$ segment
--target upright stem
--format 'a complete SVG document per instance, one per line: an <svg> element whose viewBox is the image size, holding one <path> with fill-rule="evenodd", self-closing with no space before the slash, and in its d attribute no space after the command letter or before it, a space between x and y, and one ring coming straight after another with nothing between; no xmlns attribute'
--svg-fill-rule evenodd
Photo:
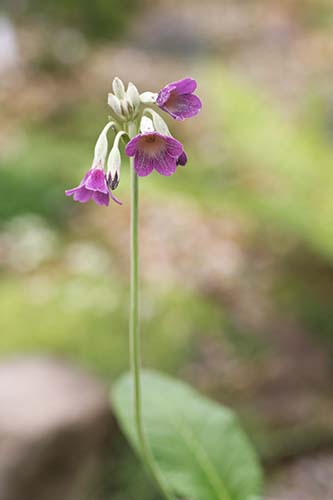
<svg viewBox="0 0 333 500"><path fill-rule="evenodd" d="M129 327L131 368L133 377L134 389L134 406L135 422L141 454L144 462L151 475L159 487L166 500L174 500L174 497L167 491L159 469L156 464L145 436L142 418L142 410L141 387L140 374L141 366L140 343L139 318L139 253L138 216L139 206L138 177L134 169L133 159L131 157L131 260L130 299L130 323ZM135 123L128 123L128 133L130 138L134 137L137 132Z"/></svg>
<svg viewBox="0 0 333 500"><path fill-rule="evenodd" d="M131 166L131 268L130 291L130 355L131 367L133 375L134 389L135 413L136 424L138 435L140 442L144 441L144 436L141 419L141 394L140 371L141 366L140 353L139 309L139 259L138 236L138 177L132 165Z"/></svg>

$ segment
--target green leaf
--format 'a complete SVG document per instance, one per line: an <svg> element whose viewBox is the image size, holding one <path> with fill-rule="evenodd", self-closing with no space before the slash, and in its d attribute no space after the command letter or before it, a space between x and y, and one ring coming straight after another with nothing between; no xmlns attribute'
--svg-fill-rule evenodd
<svg viewBox="0 0 333 500"><path fill-rule="evenodd" d="M152 451L167 487L182 498L193 500L256 500L260 498L261 484L261 473L254 450L240 427L234 414L228 409L200 395L186 384L155 372L144 371L142 375L143 416L145 429ZM134 422L133 387L131 375L126 373L116 384L113 391L113 406L121 426L134 448L139 449Z"/></svg>

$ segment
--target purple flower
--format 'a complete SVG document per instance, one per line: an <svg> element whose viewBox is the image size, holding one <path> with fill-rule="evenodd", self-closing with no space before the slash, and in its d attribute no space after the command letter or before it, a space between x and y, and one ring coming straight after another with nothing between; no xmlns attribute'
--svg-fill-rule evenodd
<svg viewBox="0 0 333 500"><path fill-rule="evenodd" d="M125 151L128 156L134 156L134 169L139 176L148 176L154 169L162 175L169 176L176 172L177 162L183 151L183 147L181 143L175 139L169 136L166 136L154 131L142 134L139 134L129 141L126 147Z"/></svg>
<svg viewBox="0 0 333 500"><path fill-rule="evenodd" d="M194 116L198 114L202 106L200 99L195 95L193 93L197 87L197 84L195 80L191 78L186 78L166 85L158 94L156 102L160 108L168 113L174 118L178 120L183 120Z"/></svg>
<svg viewBox="0 0 333 500"><path fill-rule="evenodd" d="M110 197L117 203L122 204L119 200L110 193L108 188L104 169L97 167L92 167L85 175L78 187L65 191L66 196L73 196L73 199L81 203L85 203L92 199L97 204L101 206L108 206Z"/></svg>

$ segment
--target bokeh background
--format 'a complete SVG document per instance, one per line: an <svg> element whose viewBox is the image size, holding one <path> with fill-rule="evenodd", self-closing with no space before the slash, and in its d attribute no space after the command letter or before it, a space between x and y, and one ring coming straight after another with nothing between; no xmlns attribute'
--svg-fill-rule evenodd
<svg viewBox="0 0 333 500"><path fill-rule="evenodd" d="M235 409L260 454L266 473L266 498L281 500L328 500L333 498L333 363L333 174L332 163L333 125L333 7L330 0L209 0L203 1L76 0L5 0L0 6L0 350L2 359L18 353L42 353L64 358L87 369L109 384L128 367L127 339L129 260L129 187L128 164L125 159L117 194L125 204L105 209L91 205L79 205L64 196L64 190L77 184L91 163L94 143L108 116L106 99L114 75L136 84L141 91L156 91L164 84L188 75L197 79L204 106L201 115L182 124L170 123L175 135L185 143L190 162L169 179L154 174L141 181L141 218L142 331L144 364L181 377L205 393ZM120 435L111 450L94 500L155 499L159 498Z"/></svg>

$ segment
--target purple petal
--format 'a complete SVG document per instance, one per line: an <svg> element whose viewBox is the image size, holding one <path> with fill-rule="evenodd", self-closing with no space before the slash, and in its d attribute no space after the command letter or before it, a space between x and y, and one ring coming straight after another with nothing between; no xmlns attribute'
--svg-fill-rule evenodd
<svg viewBox="0 0 333 500"><path fill-rule="evenodd" d="M67 190L65 190L65 195L68 196L72 196L74 193L75 192L79 189L80 189L80 185L79 187L77 187Z"/></svg>
<svg viewBox="0 0 333 500"><path fill-rule="evenodd" d="M129 141L125 148L125 151L126 155L130 157L135 155L138 149L140 140L141 138L141 134L139 134Z"/></svg>
<svg viewBox="0 0 333 500"><path fill-rule="evenodd" d="M134 168L136 172L139 176L145 176L149 175L152 171L154 167L153 166L152 159L150 158L142 152L138 151L135 155L134 162Z"/></svg>
<svg viewBox="0 0 333 500"><path fill-rule="evenodd" d="M76 187L65 191L66 196L70 196L74 194L75 190L76 191L83 186L84 186L86 180L89 176L91 171L90 169L85 175L78 186Z"/></svg>
<svg viewBox="0 0 333 500"><path fill-rule="evenodd" d="M202 106L200 99L196 95L190 94L177 95L179 96L174 97L170 103L167 103L163 109L176 119L181 120L192 117L198 114Z"/></svg>
<svg viewBox="0 0 333 500"><path fill-rule="evenodd" d="M168 154L164 154L159 158L154 159L154 163L153 165L156 171L162 175L167 176L169 176L176 172L176 159Z"/></svg>
<svg viewBox="0 0 333 500"><path fill-rule="evenodd" d="M159 91L156 101L156 104L163 109L164 104L165 105L169 98L171 94L171 92L175 90L175 86L171 85L173 84L169 84Z"/></svg>
<svg viewBox="0 0 333 500"><path fill-rule="evenodd" d="M174 87L177 94L189 94L193 93L196 89L197 87L197 83L194 79L190 78L185 78L180 80L179 80L170 84L169 85Z"/></svg>
<svg viewBox="0 0 333 500"><path fill-rule="evenodd" d="M178 158L181 154L183 151L183 146L179 141L172 137L167 137L166 140L166 149L168 154L173 157Z"/></svg>
<svg viewBox="0 0 333 500"><path fill-rule="evenodd" d="M92 200L97 204L101 206L108 206L109 204L109 193L105 193L97 191L93 191L95 192L92 192Z"/></svg>
<svg viewBox="0 0 333 500"><path fill-rule="evenodd" d="M113 201L120 205L124 204L111 192L110 191L110 196Z"/></svg>
<svg viewBox="0 0 333 500"><path fill-rule="evenodd" d="M86 189L85 186L79 186L75 188L70 190L65 191L66 196L70 196L73 195L74 202L75 201L77 201L81 203L85 203L89 201L91 198L92 192Z"/></svg>
<svg viewBox="0 0 333 500"><path fill-rule="evenodd" d="M94 168L96 169L92 169L89 176L85 182L85 187L90 190L94 191L98 191L105 194L108 194L108 189L105 176L104 170L99 168Z"/></svg>

